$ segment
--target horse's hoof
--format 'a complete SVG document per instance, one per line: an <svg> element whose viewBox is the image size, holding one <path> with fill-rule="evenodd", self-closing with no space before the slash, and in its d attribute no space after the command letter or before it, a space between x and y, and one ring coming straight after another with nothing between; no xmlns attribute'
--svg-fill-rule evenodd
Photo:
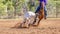
<svg viewBox="0 0 60 34"><path fill-rule="evenodd" d="M10 28L14 28L16 27L12 27Z"/></svg>
<svg viewBox="0 0 60 34"><path fill-rule="evenodd" d="M29 28L29 26L21 26L18 28Z"/></svg>
<svg viewBox="0 0 60 34"><path fill-rule="evenodd" d="M19 27L22 28L30 28L28 27Z"/></svg>
<svg viewBox="0 0 60 34"><path fill-rule="evenodd" d="M32 24L34 25L31 26L38 27L39 25Z"/></svg>

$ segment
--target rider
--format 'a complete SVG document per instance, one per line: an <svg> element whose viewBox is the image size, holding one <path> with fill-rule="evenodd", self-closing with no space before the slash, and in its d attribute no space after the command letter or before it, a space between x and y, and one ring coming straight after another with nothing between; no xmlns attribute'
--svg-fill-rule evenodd
<svg viewBox="0 0 60 34"><path fill-rule="evenodd" d="M47 12L46 14L47 10L46 11L47 0L37 0L39 1L39 5L36 10L35 13L38 13L39 10L44 7L44 12L45 16L44 19L46 19Z"/></svg>

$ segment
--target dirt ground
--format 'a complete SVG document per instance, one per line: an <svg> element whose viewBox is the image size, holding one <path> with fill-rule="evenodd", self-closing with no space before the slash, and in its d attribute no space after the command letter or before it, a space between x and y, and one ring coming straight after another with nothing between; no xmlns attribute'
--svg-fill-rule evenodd
<svg viewBox="0 0 60 34"><path fill-rule="evenodd" d="M0 19L0 34L60 34L60 18L49 18L45 20L44 19L42 20L41 21L39 26L38 27L34 27L32 26L29 28L10 28L16 25L17 23L21 23L22 20L16 19Z"/></svg>

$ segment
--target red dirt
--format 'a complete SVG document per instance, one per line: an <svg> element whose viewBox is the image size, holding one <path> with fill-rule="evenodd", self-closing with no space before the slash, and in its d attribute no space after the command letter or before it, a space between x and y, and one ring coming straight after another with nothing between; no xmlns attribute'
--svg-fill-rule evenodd
<svg viewBox="0 0 60 34"><path fill-rule="evenodd" d="M45 20L44 19L41 21L39 26L37 27L33 27L32 25L29 29L27 28L10 28L16 25L17 23L21 23L22 20L17 19L13 20L15 19L0 19L0 34L60 34L60 19L52 18L47 18L49 19Z"/></svg>

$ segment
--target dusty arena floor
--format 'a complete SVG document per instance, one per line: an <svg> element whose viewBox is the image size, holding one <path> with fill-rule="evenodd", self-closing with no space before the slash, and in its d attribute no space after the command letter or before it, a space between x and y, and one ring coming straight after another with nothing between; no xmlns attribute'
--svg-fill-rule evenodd
<svg viewBox="0 0 60 34"><path fill-rule="evenodd" d="M60 19L58 18L59 19L53 18L49 18L45 20L44 19L41 21L39 26L38 27L34 27L32 26L29 28L10 28L12 27L18 23L20 23L22 21L17 19L16 20L14 19L0 19L0 34L60 34Z"/></svg>

